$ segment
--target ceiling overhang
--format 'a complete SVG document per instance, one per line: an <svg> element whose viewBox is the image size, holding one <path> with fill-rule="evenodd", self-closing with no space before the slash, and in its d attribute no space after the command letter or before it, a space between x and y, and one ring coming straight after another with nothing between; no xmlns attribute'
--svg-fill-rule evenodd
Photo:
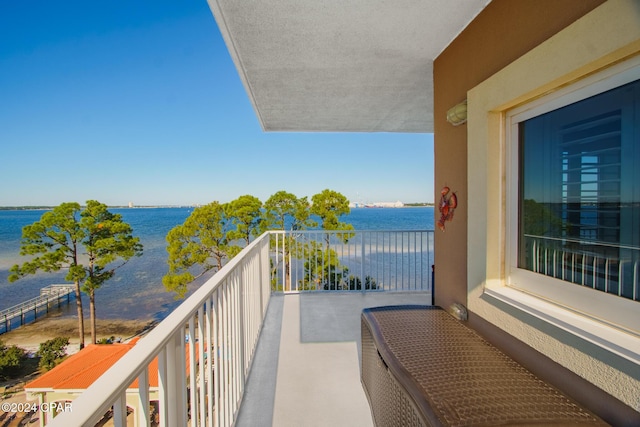
<svg viewBox="0 0 640 427"><path fill-rule="evenodd" d="M433 132L433 61L438 55L486 5L490 0L404 0L400 1L342 0L302 1L288 0L209 0L209 4L263 129L269 131L386 132Z"/></svg>

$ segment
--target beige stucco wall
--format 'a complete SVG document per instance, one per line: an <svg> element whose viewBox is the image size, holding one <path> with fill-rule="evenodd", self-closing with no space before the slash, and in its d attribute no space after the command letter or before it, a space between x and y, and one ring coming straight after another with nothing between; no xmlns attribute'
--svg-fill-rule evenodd
<svg viewBox="0 0 640 427"><path fill-rule="evenodd" d="M469 205L467 198L473 195L468 187L467 164L468 154L467 125L453 126L446 121L446 111L467 98L468 91L602 3L602 0L493 0L434 61L434 109L435 193L438 197L443 186L448 186L457 193L458 204L453 221L446 224L446 232L437 231L435 238L436 265L435 272L435 303L446 308L455 302L467 304L467 235L478 231L467 228L467 220L479 214L474 206ZM474 163L482 159L469 159Z"/></svg>
<svg viewBox="0 0 640 427"><path fill-rule="evenodd" d="M474 214L468 216L467 282L467 301L470 311L510 334L634 408L640 412L640 367L565 332L561 331L494 300L483 293L486 286L504 286L506 207L505 206L504 115L507 110L540 97L640 53L640 2L636 0L610 0L519 58L468 92L468 207Z"/></svg>

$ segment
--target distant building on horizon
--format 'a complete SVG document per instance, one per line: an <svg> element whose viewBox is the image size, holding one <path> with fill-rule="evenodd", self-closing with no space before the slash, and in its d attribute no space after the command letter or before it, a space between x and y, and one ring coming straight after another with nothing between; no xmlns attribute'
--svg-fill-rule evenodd
<svg viewBox="0 0 640 427"><path fill-rule="evenodd" d="M358 202L352 203L351 202L349 206L352 208L359 208L363 207L368 208L397 208L404 207L404 203L399 200L395 202L383 202L367 203L363 204Z"/></svg>

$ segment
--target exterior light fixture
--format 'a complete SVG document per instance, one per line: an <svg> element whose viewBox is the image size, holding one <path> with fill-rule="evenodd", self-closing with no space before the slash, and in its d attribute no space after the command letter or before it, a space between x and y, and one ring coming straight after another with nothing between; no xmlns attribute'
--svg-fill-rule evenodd
<svg viewBox="0 0 640 427"><path fill-rule="evenodd" d="M458 320L463 321L467 321L468 319L468 314L467 310L465 306L459 303L453 303L450 307L449 311L452 316Z"/></svg>
<svg viewBox="0 0 640 427"><path fill-rule="evenodd" d="M447 121L453 125L458 126L464 123L466 123L467 119L467 100L466 100L456 105L447 111Z"/></svg>

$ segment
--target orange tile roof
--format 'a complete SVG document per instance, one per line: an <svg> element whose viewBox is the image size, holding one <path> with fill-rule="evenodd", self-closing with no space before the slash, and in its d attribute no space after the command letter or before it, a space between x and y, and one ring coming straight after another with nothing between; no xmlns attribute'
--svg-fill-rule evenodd
<svg viewBox="0 0 640 427"><path fill-rule="evenodd" d="M105 345L89 345L79 352L69 357L53 369L25 385L25 391L48 390L71 390L86 389L136 344L137 338L128 343ZM156 357L151 362L148 370L150 387L158 387L158 358ZM186 346L186 369L188 374L190 365L189 346ZM138 378L128 387L138 389ZM198 352L196 346L196 357Z"/></svg>

